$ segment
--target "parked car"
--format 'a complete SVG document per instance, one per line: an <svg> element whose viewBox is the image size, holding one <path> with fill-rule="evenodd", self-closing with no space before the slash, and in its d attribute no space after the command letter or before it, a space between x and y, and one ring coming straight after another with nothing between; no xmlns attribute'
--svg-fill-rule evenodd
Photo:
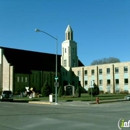
<svg viewBox="0 0 130 130"><path fill-rule="evenodd" d="M13 101L13 92L9 90L6 90L2 91L1 97L1 101L8 100Z"/></svg>
<svg viewBox="0 0 130 130"><path fill-rule="evenodd" d="M127 95L123 98L126 100L130 100L130 95Z"/></svg>

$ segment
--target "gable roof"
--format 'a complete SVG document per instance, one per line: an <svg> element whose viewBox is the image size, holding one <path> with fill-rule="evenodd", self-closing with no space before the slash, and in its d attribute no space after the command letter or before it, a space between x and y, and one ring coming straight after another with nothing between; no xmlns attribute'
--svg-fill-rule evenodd
<svg viewBox="0 0 130 130"><path fill-rule="evenodd" d="M3 52L7 60L10 64L10 65L14 66L14 70L16 73L27 72L27 73L32 71L30 70L37 70L41 71L39 70L46 71L51 71L55 72L56 64L56 54L51 54L47 53L37 52L25 50L15 49L13 48L1 47L3 50ZM61 55L57 55L57 68L58 72L60 72L61 64ZM80 60L79 62L79 66L84 66Z"/></svg>

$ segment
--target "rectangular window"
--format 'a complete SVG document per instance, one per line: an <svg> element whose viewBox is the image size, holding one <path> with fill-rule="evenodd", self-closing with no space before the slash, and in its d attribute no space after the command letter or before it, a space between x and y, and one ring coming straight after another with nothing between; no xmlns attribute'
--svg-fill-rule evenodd
<svg viewBox="0 0 130 130"><path fill-rule="evenodd" d="M126 79L128 78L124 79L124 84L126 84L127 86L128 82L128 79Z"/></svg>
<svg viewBox="0 0 130 130"><path fill-rule="evenodd" d="M119 79L115 79L115 82L118 86L119 82Z"/></svg>
<svg viewBox="0 0 130 130"><path fill-rule="evenodd" d="M23 77L21 77L21 82L23 82Z"/></svg>
<svg viewBox="0 0 130 130"><path fill-rule="evenodd" d="M85 73L86 76L87 74L87 70L86 69L84 73Z"/></svg>
<svg viewBox="0 0 130 130"><path fill-rule="evenodd" d="M103 80L99 80L99 85L102 85L103 84Z"/></svg>
<svg viewBox="0 0 130 130"><path fill-rule="evenodd" d="M99 74L102 74L102 69L99 69Z"/></svg>
<svg viewBox="0 0 130 130"><path fill-rule="evenodd" d="M80 71L78 71L78 76L80 76Z"/></svg>
<svg viewBox="0 0 130 130"><path fill-rule="evenodd" d="M107 68L107 74L110 74L110 68Z"/></svg>
<svg viewBox="0 0 130 130"><path fill-rule="evenodd" d="M17 77L17 82L19 82L19 77Z"/></svg>
<svg viewBox="0 0 130 130"><path fill-rule="evenodd" d="M119 73L119 70L117 66L115 69L115 73Z"/></svg>
<svg viewBox="0 0 130 130"><path fill-rule="evenodd" d="M93 86L95 82L95 80L92 80L91 82L91 86Z"/></svg>
<svg viewBox="0 0 130 130"><path fill-rule="evenodd" d="M65 49L65 54L66 52L66 47Z"/></svg>
<svg viewBox="0 0 130 130"><path fill-rule="evenodd" d="M68 66L67 65L67 60L64 60L64 67Z"/></svg>
<svg viewBox="0 0 130 130"><path fill-rule="evenodd" d="M68 40L70 40L70 32L68 32Z"/></svg>
<svg viewBox="0 0 130 130"><path fill-rule="evenodd" d="M85 85L89 84L88 83L87 79L86 81L85 79Z"/></svg>
<svg viewBox="0 0 130 130"><path fill-rule="evenodd" d="M110 79L107 79L107 85L110 85L111 81L110 83Z"/></svg>
<svg viewBox="0 0 130 130"><path fill-rule="evenodd" d="M124 73L128 73L128 67L126 65L124 68Z"/></svg>
<svg viewBox="0 0 130 130"><path fill-rule="evenodd" d="M25 77L25 82L27 82L27 77Z"/></svg>
<svg viewBox="0 0 130 130"><path fill-rule="evenodd" d="M94 75L94 70L95 69L91 70L91 74Z"/></svg>

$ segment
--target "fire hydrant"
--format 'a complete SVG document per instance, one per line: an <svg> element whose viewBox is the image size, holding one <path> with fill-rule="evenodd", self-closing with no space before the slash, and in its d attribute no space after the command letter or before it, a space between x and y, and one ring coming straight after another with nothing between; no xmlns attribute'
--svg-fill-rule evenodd
<svg viewBox="0 0 130 130"><path fill-rule="evenodd" d="M99 104L99 99L100 98L96 97L96 103Z"/></svg>

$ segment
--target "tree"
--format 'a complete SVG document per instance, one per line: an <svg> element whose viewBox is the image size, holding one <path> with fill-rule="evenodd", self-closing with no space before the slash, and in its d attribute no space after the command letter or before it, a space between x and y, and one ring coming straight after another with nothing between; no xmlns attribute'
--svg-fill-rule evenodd
<svg viewBox="0 0 130 130"><path fill-rule="evenodd" d="M58 96L61 97L63 93L62 92L62 87L59 87L58 92Z"/></svg>
<svg viewBox="0 0 130 130"><path fill-rule="evenodd" d="M117 58L111 57L107 58L105 58L97 60L92 61L91 65L98 65L102 64L115 63L119 62L121 61Z"/></svg>
<svg viewBox="0 0 130 130"><path fill-rule="evenodd" d="M88 91L89 95L93 94L92 95L94 96L99 95L99 88L94 82L93 86L95 86L93 88L89 88Z"/></svg>
<svg viewBox="0 0 130 130"><path fill-rule="evenodd" d="M51 88L48 84L47 80L46 80L42 88L41 89L41 93L43 97L45 97L49 96L49 95L52 91L51 92Z"/></svg>
<svg viewBox="0 0 130 130"><path fill-rule="evenodd" d="M80 86L77 86L76 91L76 97L81 97L81 90Z"/></svg>

